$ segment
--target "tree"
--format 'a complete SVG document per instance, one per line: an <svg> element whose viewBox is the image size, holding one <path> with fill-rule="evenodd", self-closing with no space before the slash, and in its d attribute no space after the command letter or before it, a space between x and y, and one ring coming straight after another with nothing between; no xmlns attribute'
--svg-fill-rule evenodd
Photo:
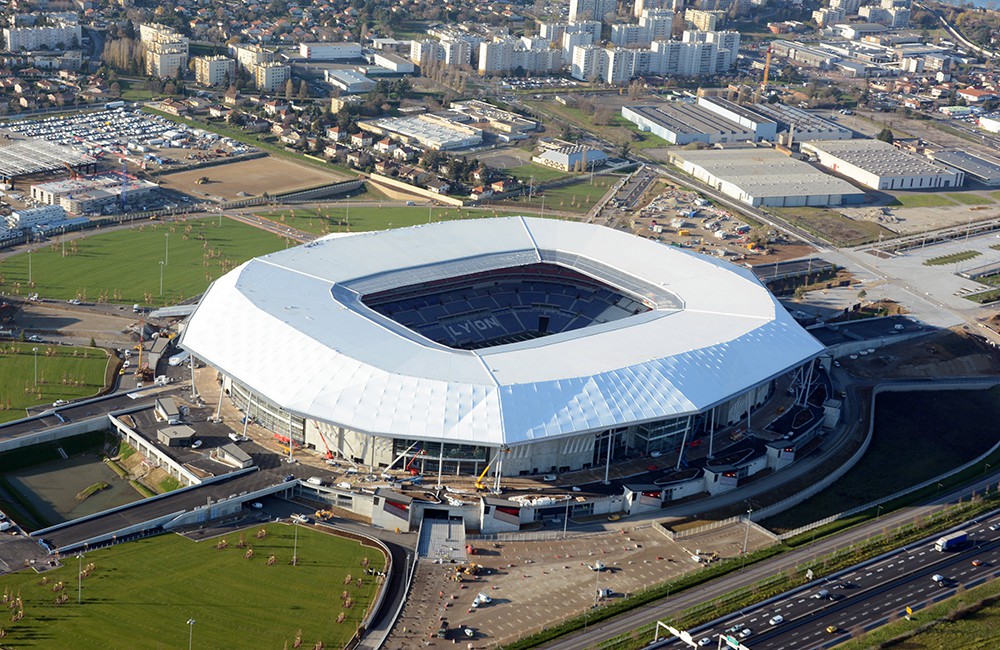
<svg viewBox="0 0 1000 650"><path fill-rule="evenodd" d="M307 82L303 79L300 84L298 94L298 98L301 100L305 100L309 98L309 91Z"/></svg>
<svg viewBox="0 0 1000 650"><path fill-rule="evenodd" d="M890 144L894 143L894 136L890 128L885 127L876 135L876 139Z"/></svg>
<svg viewBox="0 0 1000 650"><path fill-rule="evenodd" d="M285 98L290 101L294 96L295 92L294 81L290 78L286 81L285 92Z"/></svg>

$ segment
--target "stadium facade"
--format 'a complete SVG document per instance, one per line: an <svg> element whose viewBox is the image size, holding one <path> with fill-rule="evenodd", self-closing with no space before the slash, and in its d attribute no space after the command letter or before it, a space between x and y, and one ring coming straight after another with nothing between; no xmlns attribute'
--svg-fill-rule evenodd
<svg viewBox="0 0 1000 650"><path fill-rule="evenodd" d="M391 231L334 236L251 260L216 281L202 299L182 335L181 346L218 369L224 389L236 406L280 437L375 467L412 467L422 473L477 474L494 462L493 472L508 476L542 474L601 466L616 459L678 449L688 435L738 422L771 396L776 378L806 369L824 347L799 326L750 271L718 260L595 225L522 217L444 222Z"/></svg>

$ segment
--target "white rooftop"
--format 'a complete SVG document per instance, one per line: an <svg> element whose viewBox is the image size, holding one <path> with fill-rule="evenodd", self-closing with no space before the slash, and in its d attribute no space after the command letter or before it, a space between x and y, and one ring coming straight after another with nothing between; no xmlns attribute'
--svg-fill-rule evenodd
<svg viewBox="0 0 1000 650"><path fill-rule="evenodd" d="M488 445L518 444L701 411L781 374L819 353L824 347L798 325L747 269L595 225L531 218L513 217L450 222L321 240L251 260L216 281L202 299L184 333L181 346L292 413L372 434ZM452 349L425 338L364 306L359 297L381 289L542 261L570 266L612 285L654 286L671 299L654 302L654 310L620 320L516 343L469 351Z"/></svg>

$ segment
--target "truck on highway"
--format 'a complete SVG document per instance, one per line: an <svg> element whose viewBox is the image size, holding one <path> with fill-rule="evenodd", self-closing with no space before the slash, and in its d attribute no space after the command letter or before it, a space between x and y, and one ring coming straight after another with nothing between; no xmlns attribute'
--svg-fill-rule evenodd
<svg viewBox="0 0 1000 650"><path fill-rule="evenodd" d="M957 549L965 545L968 540L968 533L963 531L959 531L941 537L935 542L934 547L935 551L943 552Z"/></svg>

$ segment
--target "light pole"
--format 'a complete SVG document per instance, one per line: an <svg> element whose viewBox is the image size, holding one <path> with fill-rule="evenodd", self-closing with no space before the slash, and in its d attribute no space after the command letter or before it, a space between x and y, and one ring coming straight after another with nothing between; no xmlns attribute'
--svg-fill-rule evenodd
<svg viewBox="0 0 1000 650"><path fill-rule="evenodd" d="M163 264L167 266L169 259L169 233L165 233L165 256Z"/></svg>
<svg viewBox="0 0 1000 650"><path fill-rule="evenodd" d="M78 607L81 603L82 599L82 560L84 559L84 555L81 553L77 555L78 563Z"/></svg>
<svg viewBox="0 0 1000 650"><path fill-rule="evenodd" d="M991 466L989 463L985 463L984 470L984 474L986 474Z"/></svg>
<svg viewBox="0 0 1000 650"><path fill-rule="evenodd" d="M34 359L34 384L36 387L38 382L37 379L37 353L38 349L36 346L32 348Z"/></svg>
<svg viewBox="0 0 1000 650"><path fill-rule="evenodd" d="M160 285L159 296L162 297L163 295L163 276L165 261L161 260L159 263L160 267Z"/></svg>
<svg viewBox="0 0 1000 650"><path fill-rule="evenodd" d="M878 521L880 517L881 510L882 510L884 506L880 505L878 505L877 508L877 512L876 521Z"/></svg>
<svg viewBox="0 0 1000 650"><path fill-rule="evenodd" d="M28 249L28 259L29 265L28 272L29 270L28 279L28 283L29 289L32 285L32 253L33 253L32 249Z"/></svg>
<svg viewBox="0 0 1000 650"><path fill-rule="evenodd" d="M748 538L750 529L751 521L751 516L753 511L751 506L747 512L747 516L744 542L743 543L741 557L742 555L741 570L741 574L745 566L745 561L748 543Z"/></svg>
<svg viewBox="0 0 1000 650"><path fill-rule="evenodd" d="M293 552L292 565L295 566L297 565L297 520L293 520L294 539L293 544Z"/></svg>
<svg viewBox="0 0 1000 650"><path fill-rule="evenodd" d="M191 650L193 643L193 627L196 621L192 618L187 619L187 624L189 627L189 650Z"/></svg>

